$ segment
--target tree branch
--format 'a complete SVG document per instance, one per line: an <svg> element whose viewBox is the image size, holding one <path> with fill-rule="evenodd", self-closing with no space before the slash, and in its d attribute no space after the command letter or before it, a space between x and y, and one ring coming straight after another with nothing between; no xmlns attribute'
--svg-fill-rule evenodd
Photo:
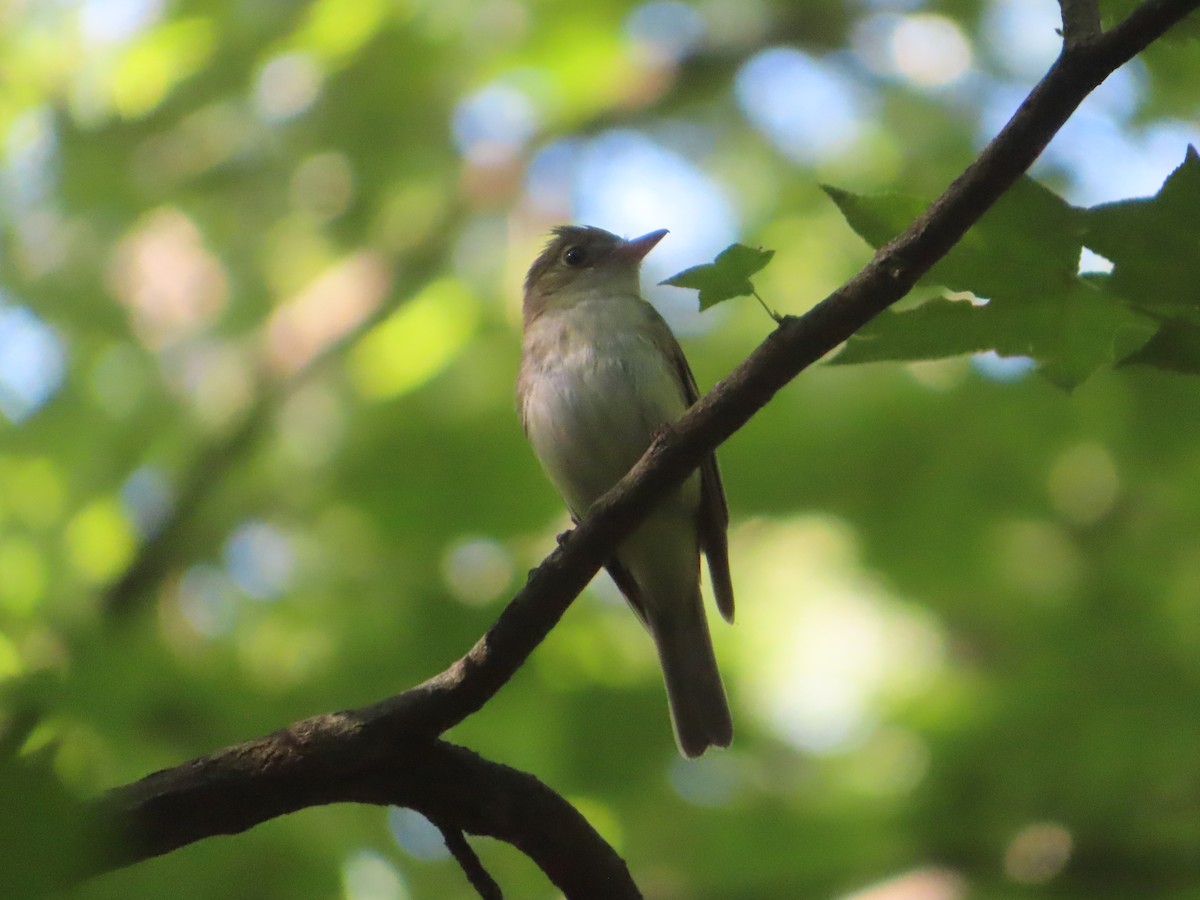
<svg viewBox="0 0 1200 900"><path fill-rule="evenodd" d="M1065 47L1072 50L1079 46L1095 39L1101 34L1100 14L1097 0L1059 0L1062 19L1062 32Z"/></svg>
<svg viewBox="0 0 1200 900"><path fill-rule="evenodd" d="M636 898L640 895L622 859L569 803L533 776L484 759L470 750L441 741L396 741L365 728L354 711L314 717L256 740L233 746L113 790L102 797L94 810L101 820L115 824L128 840L95 868L98 873L172 851L207 836L236 834L270 818L312 806L341 802L404 806L418 811L437 824L509 842L530 857L567 897Z"/></svg>
<svg viewBox="0 0 1200 900"><path fill-rule="evenodd" d="M1148 0L1120 25L1090 41L1070 44L999 135L906 232L879 250L861 272L803 316L788 318L737 368L652 445L632 471L604 497L536 570L485 636L447 671L400 695L358 710L311 718L271 735L178 766L111 792L100 802L135 838L114 866L163 853L210 835L236 833L275 816L311 805L343 801L407 805L443 824L509 841L531 856L568 896L597 896L597 884L610 886L609 896L638 896L623 863L574 810L540 782L436 739L443 732L483 706L526 660L619 542L663 495L685 480L707 454L734 433L795 376L909 291L1033 162L1085 97L1108 75L1195 8L1200 0Z"/></svg>
<svg viewBox="0 0 1200 900"><path fill-rule="evenodd" d="M499 886L487 871L460 829L454 826L437 824L447 847L466 875L470 884L474 887L482 900L502 900L502 893Z"/></svg>

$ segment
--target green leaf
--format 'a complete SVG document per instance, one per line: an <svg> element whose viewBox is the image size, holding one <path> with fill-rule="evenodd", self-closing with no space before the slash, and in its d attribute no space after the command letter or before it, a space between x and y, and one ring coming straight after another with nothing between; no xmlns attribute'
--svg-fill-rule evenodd
<svg viewBox="0 0 1200 900"><path fill-rule="evenodd" d="M1021 179L929 274L925 280L988 299L985 305L973 306L948 300L934 301L905 312L884 314L853 338L835 362L847 363L886 359L929 359L989 349L1004 355L1034 356L1046 377L1067 388L1079 383L1100 365L1121 363L1151 365L1173 371L1200 373L1200 283L1194 271L1200 240L1200 155L1190 147L1184 161L1168 178L1155 196L1078 210L1030 179ZM826 188L853 229L877 247L904 229L924 205L921 201L896 195L866 197ZM1114 263L1112 274L1080 277L1077 272L1079 255L1084 245Z"/></svg>
<svg viewBox="0 0 1200 900"><path fill-rule="evenodd" d="M1083 240L1088 247L1113 263L1112 288L1140 308L1169 317L1178 317L1186 311L1200 310L1200 279L1196 279L1196 260L1200 252L1200 158L1194 148L1189 148L1184 161L1167 179L1154 197L1103 204L1083 212Z"/></svg>
<svg viewBox="0 0 1200 900"><path fill-rule="evenodd" d="M1167 319L1160 327L1156 334L1139 349L1122 360L1120 365L1145 365L1185 374L1200 374L1200 323L1187 319Z"/></svg>
<svg viewBox="0 0 1200 900"><path fill-rule="evenodd" d="M872 246L877 249L902 232L928 205L928 201L914 196L895 193L872 195L855 194L829 185L822 185L822 189L833 200L852 229Z"/></svg>
<svg viewBox="0 0 1200 900"><path fill-rule="evenodd" d="M1119 284L1105 277L1079 277L1078 263L1092 211L1076 209L1032 179L1022 178L929 273L925 280L986 299L978 304L946 299L934 300L908 311L883 313L851 339L834 361L840 364L878 360L932 359L990 350L1005 355L1034 357L1046 378L1067 389L1079 384L1101 365L1113 365L1148 344L1158 325L1124 296ZM851 226L874 246L881 246L905 228L925 206L923 201L898 195L866 197L826 188ZM1200 201L1179 182L1163 193L1185 196L1179 208L1200 209ZM1135 227L1133 222L1117 225L1109 237L1119 241L1122 229ZM1195 258L1175 248L1181 260Z"/></svg>
<svg viewBox="0 0 1200 900"><path fill-rule="evenodd" d="M983 298L1039 302L1044 290L1066 285L1076 277L1082 243L1079 211L1039 183L1025 177L1019 180L930 272L922 281L942 285L954 291L970 291ZM929 204L921 199L900 194L858 195L830 187L824 187L852 228L872 246L878 248L902 232Z"/></svg>
<svg viewBox="0 0 1200 900"><path fill-rule="evenodd" d="M771 261L775 251L753 248L736 242L718 254L713 263L688 268L659 283L661 284L698 290L701 311L726 300L740 296L753 296L754 290L750 277L764 268Z"/></svg>
<svg viewBox="0 0 1200 900"><path fill-rule="evenodd" d="M1100 366L1115 364L1144 346L1156 332L1155 321L1082 279L1065 292L1044 297L1039 305L1024 305L992 301L984 305L940 298L908 311L882 313L853 337L831 364L923 360L993 350L1003 356L1030 356L1040 363L1040 372L1055 384L1068 389L1078 385Z"/></svg>

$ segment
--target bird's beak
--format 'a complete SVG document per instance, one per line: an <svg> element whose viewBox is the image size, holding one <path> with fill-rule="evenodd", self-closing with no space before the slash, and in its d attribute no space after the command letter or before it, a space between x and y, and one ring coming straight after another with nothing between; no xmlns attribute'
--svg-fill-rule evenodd
<svg viewBox="0 0 1200 900"><path fill-rule="evenodd" d="M633 262L640 262L668 233L668 229L660 229L626 241L615 251L615 255L621 259Z"/></svg>

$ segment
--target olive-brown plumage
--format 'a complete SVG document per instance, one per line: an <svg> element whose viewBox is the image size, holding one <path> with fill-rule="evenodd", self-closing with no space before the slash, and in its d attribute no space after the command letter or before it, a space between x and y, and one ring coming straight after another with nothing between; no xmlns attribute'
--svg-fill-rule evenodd
<svg viewBox="0 0 1200 900"><path fill-rule="evenodd" d="M544 470L577 520L634 465L663 426L677 419L698 397L696 383L678 344L662 317L639 295L638 272L641 260L667 232L654 232L629 242L597 227L566 226L555 229L553 239L531 267L525 283L523 351L516 393L522 425ZM701 601L699 556L705 554L719 611L730 622L734 607L726 537L728 512L715 456L708 456L698 472L661 502L619 547L606 568L657 645L678 745L687 757L699 756L710 746L728 746L732 739L732 724Z"/></svg>

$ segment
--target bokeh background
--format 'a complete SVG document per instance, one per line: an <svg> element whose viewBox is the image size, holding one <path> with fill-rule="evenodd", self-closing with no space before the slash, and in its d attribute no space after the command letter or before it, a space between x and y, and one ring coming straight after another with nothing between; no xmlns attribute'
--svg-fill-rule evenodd
<svg viewBox="0 0 1200 900"><path fill-rule="evenodd" d="M678 330L703 389L729 371L772 327L751 300L698 313L694 293L654 284L738 240L778 251L755 284L774 308L802 313L870 257L818 185L934 196L975 155L1056 54L1058 13L1053 0L731 0L564 3L509 0L2 0L0 27L0 721L7 736L0 869L16 897L66 842L52 797L91 794L304 716L379 700L444 668L480 635L568 522L521 436L511 396L519 349L519 282L551 225L576 220L626 234L671 229L645 265L647 293ZM738 724L734 748L691 763L677 758L651 644L602 575L507 688L450 736L492 758L535 773L572 800L625 857L648 896L953 900L960 898L1200 896L1200 400L1194 378L1135 368L1102 371L1070 394L1051 386L1024 360L985 355L939 362L812 368L720 450L730 504L739 623L713 629ZM465 880L428 823L406 811L345 806L307 811L89 882L77 897L434 899L467 895ZM1200 134L1200 51L1183 39L1159 45L1108 80L1056 139L1033 174L1078 205L1153 193ZM512 897L554 897L553 887L516 850L480 839L478 852Z"/></svg>

